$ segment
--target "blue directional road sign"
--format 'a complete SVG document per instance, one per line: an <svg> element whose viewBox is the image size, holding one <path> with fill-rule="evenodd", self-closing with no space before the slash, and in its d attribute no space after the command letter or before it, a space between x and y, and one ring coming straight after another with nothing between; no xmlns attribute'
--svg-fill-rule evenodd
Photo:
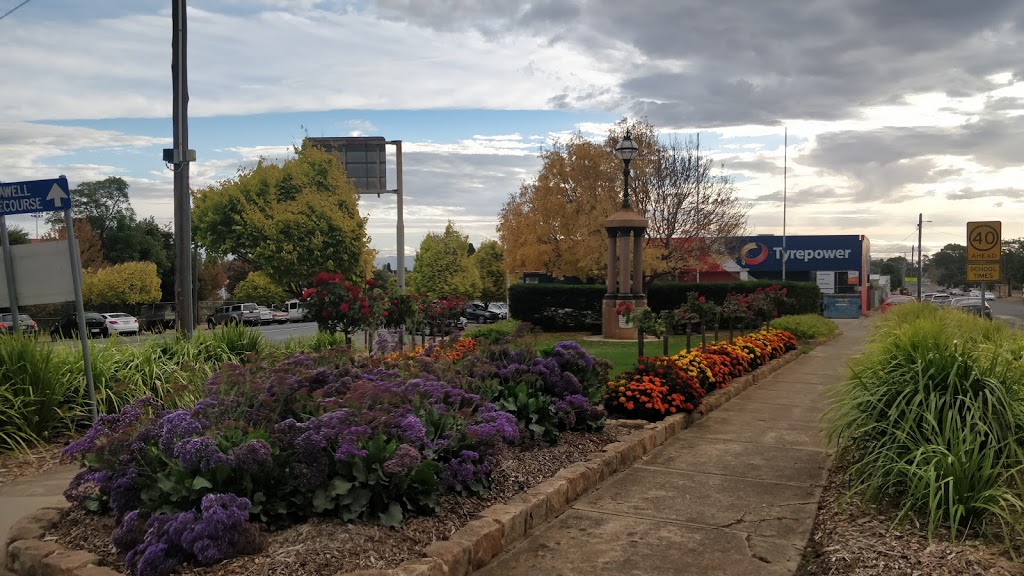
<svg viewBox="0 0 1024 576"><path fill-rule="evenodd" d="M65 210L71 206L71 197L67 179L63 178L18 182L0 183L0 215L8 215Z"/></svg>

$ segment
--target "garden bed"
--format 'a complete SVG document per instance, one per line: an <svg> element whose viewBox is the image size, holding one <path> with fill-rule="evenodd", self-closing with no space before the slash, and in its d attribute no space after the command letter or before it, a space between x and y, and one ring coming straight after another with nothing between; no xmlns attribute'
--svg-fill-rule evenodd
<svg viewBox="0 0 1024 576"><path fill-rule="evenodd" d="M269 534L269 544L261 553L251 556L235 558L214 566L201 568L188 567L180 573L187 575L290 574L298 576L332 574L363 569L393 569L404 561L421 557L423 549L434 541L443 541L476 517L477 513L494 504L504 503L517 494L527 491L572 464L585 461L595 452L636 430L609 425L602 433L569 432L563 435L557 445L531 449L511 450L504 455L494 473L491 489L487 494L473 497L446 496L438 514L410 518L398 530L363 521L345 523L337 519L319 518ZM117 524L112 517L92 514L78 507L66 509L60 523L48 534L65 548L88 551L101 557L105 564L121 572L125 569L123 561L111 542L111 534Z"/></svg>
<svg viewBox="0 0 1024 576"><path fill-rule="evenodd" d="M865 507L843 498L847 488L841 469L832 469L822 493L811 536L795 576L951 576L972 575L1007 576L1024 574L1024 566L1012 560L1004 548L977 541L951 542L947 533L938 535L930 544L925 529L913 524L894 525L896 511Z"/></svg>

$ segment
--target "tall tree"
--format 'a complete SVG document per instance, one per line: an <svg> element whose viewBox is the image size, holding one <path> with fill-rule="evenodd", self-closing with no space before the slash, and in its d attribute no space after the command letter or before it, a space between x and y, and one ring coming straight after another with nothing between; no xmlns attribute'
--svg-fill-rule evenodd
<svg viewBox="0 0 1024 576"><path fill-rule="evenodd" d="M1024 285L1024 238L1004 240L1002 247L1003 281L1011 292L1015 289Z"/></svg>
<svg viewBox="0 0 1024 576"><path fill-rule="evenodd" d="M160 282L155 263L150 262L128 262L94 270L85 270L83 276L83 300L93 304L125 304L130 305L154 303L161 299Z"/></svg>
<svg viewBox="0 0 1024 576"><path fill-rule="evenodd" d="M557 276L600 277L605 264L606 238L602 225L604 220L616 210L621 201L621 164L606 147L587 140L579 133L574 133L566 143L558 143L541 154L542 167L535 181L522 183L518 191L510 195L499 214L498 233L504 252L505 267L509 272L540 271Z"/></svg>
<svg viewBox="0 0 1024 576"><path fill-rule="evenodd" d="M442 234L428 233L421 243L415 261L413 273L407 280L414 291L425 293L432 299L452 295L468 298L476 298L480 296L482 286L479 274L468 255L468 237L459 232L450 220Z"/></svg>
<svg viewBox="0 0 1024 576"><path fill-rule="evenodd" d="M101 244L105 243L108 230L117 226L126 220L135 221L135 213L130 204L128 191L130 186L124 179L117 177L109 177L103 180L81 183L71 191L72 203L72 218L77 219L87 219L100 240ZM49 212L45 219L52 227L59 227L63 221L62 212Z"/></svg>
<svg viewBox="0 0 1024 576"><path fill-rule="evenodd" d="M925 267L925 275L941 286L947 287L962 286L966 284L966 275L967 255L965 246L957 244L947 244L939 251L927 258L928 266Z"/></svg>
<svg viewBox="0 0 1024 576"><path fill-rule="evenodd" d="M503 253L500 243L495 240L488 240L483 242L470 258L476 268L481 281L480 299L487 303L507 300L507 279L503 263Z"/></svg>
<svg viewBox="0 0 1024 576"><path fill-rule="evenodd" d="M86 218L73 220L73 227L75 239L79 247L81 261L83 268L94 270L107 265L103 258L102 245L98 236ZM42 240L67 240L66 228L62 225L53 229L43 235Z"/></svg>
<svg viewBox="0 0 1024 576"><path fill-rule="evenodd" d="M692 266L699 258L716 255L727 256L734 250L727 239L746 233L746 205L739 200L733 180L700 147L696 138L665 140L647 120L621 121L611 129L603 144L593 143L578 133L541 154L543 165L535 181L523 183L503 206L499 216L498 230L505 253L505 267L509 272L542 271L558 276L597 277L604 276L607 239L602 223L621 205L623 190L623 162L613 155L627 128L640 153L631 163L630 205L649 220L644 271L651 277L675 274ZM681 248L678 239L698 237L703 241Z"/></svg>
<svg viewBox="0 0 1024 576"><path fill-rule="evenodd" d="M223 300L221 291L227 284L227 276L224 270L223 263L215 258L201 256L198 267L199 271L198 278L198 292L200 300Z"/></svg>
<svg viewBox="0 0 1024 576"><path fill-rule="evenodd" d="M296 157L278 165L262 160L253 169L241 172L237 179L223 182L195 192L193 223L197 242L209 252L225 256L230 255L251 265L297 296L321 270L355 277L363 275L369 249L364 220L359 214L355 192L340 163L333 157L305 142L296 152Z"/></svg>

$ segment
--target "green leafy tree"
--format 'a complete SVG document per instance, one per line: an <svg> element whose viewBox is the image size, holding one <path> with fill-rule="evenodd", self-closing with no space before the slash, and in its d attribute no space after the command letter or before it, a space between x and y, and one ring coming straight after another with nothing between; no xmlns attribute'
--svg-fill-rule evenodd
<svg viewBox="0 0 1024 576"><path fill-rule="evenodd" d="M482 243L472 256L471 260L476 267L481 283L480 299L487 303L507 300L507 282L503 259L503 251L499 242L491 239Z"/></svg>
<svg viewBox="0 0 1024 576"><path fill-rule="evenodd" d="M948 287L953 286L961 286L966 284L966 273L967 255L965 246L958 244L947 244L939 251L932 255L928 260L928 265L926 269L926 275L939 285Z"/></svg>
<svg viewBox="0 0 1024 576"><path fill-rule="evenodd" d="M482 290L482 282L478 271L468 256L469 238L458 231L450 220L443 234L428 233L422 241L415 260L414 273L408 280L413 291L423 293L429 298L439 298L454 295L469 299L479 298Z"/></svg>
<svg viewBox="0 0 1024 576"><path fill-rule="evenodd" d="M106 267L94 271L87 269L83 271L83 299L90 304L137 305L157 302L161 298L160 281L155 263L150 262L128 262Z"/></svg>
<svg viewBox="0 0 1024 576"><path fill-rule="evenodd" d="M1003 281L1007 286L1010 291L1017 289L1024 285L1024 238L1008 240L1003 242L1002 251Z"/></svg>
<svg viewBox="0 0 1024 576"><path fill-rule="evenodd" d="M269 306L280 303L287 299L287 292L277 284L263 272L255 271L250 273L246 279L238 283L233 294L234 300L242 302L253 302L260 305Z"/></svg>
<svg viewBox="0 0 1024 576"><path fill-rule="evenodd" d="M31 240L27 232L22 228L18 226L11 226L7 228L8 236L9 245L29 244Z"/></svg>
<svg viewBox="0 0 1024 576"><path fill-rule="evenodd" d="M193 223L197 242L210 252L225 256L231 255L260 271L295 295L299 295L317 273L323 271L361 277L369 250L365 219L359 215L355 191L339 162L333 157L305 142L302 147L295 150L297 156L278 165L261 159L255 168L241 172L237 179L222 182L196 192L194 198Z"/></svg>

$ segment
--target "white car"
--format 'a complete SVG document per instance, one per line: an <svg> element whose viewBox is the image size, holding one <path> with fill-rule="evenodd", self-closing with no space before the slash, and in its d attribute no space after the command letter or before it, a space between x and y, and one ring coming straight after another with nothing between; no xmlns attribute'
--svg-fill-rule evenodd
<svg viewBox="0 0 1024 576"><path fill-rule="evenodd" d="M134 317L128 314L122 313L106 313L100 315L103 319L109 334L116 334L120 336L128 336L137 334L139 330L138 320Z"/></svg>
<svg viewBox="0 0 1024 576"><path fill-rule="evenodd" d="M268 307L264 306L258 306L260 317L260 324L263 325L271 324L274 321L272 311Z"/></svg>
<svg viewBox="0 0 1024 576"><path fill-rule="evenodd" d="M500 319L508 319L508 307L506 303L500 302L493 302L488 305L488 310L495 312L499 314Z"/></svg>
<svg viewBox="0 0 1024 576"><path fill-rule="evenodd" d="M993 292L989 291L986 291L984 296L985 300L994 300L997 298L996 297Z"/></svg>

